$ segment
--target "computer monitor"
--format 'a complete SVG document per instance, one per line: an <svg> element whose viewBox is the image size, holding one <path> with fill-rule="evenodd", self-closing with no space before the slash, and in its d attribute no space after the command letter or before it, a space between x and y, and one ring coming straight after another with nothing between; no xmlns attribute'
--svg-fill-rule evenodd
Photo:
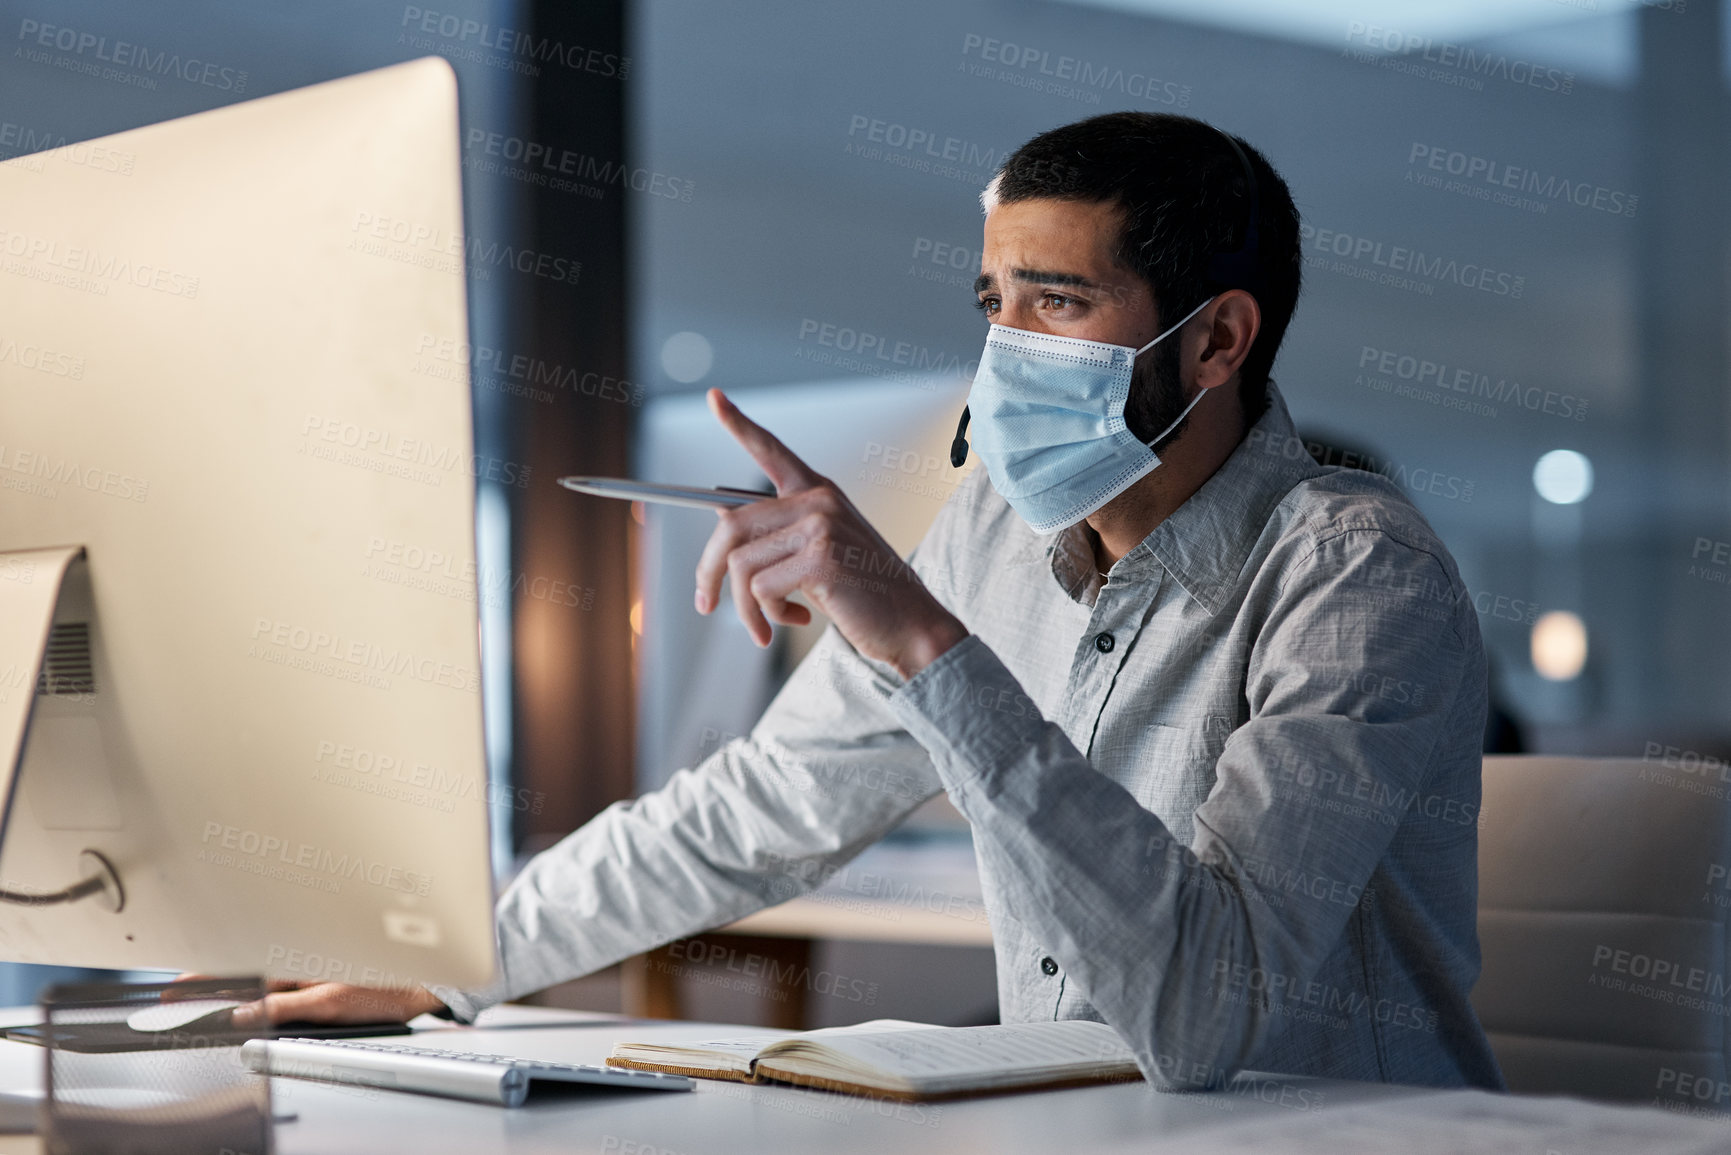
<svg viewBox="0 0 1731 1155"><path fill-rule="evenodd" d="M0 797L5 803L0 888L17 898L91 890L50 906L0 904L0 958L26 962L475 986L495 969L476 594L475 479L522 471L473 454L469 381L436 354L467 342L456 84L449 65L432 57L0 164Z"/></svg>

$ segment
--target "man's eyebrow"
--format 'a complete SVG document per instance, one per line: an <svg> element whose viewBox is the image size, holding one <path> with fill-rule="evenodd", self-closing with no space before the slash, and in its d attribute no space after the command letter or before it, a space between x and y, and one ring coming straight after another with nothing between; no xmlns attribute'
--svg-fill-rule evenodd
<svg viewBox="0 0 1731 1155"><path fill-rule="evenodd" d="M1103 286L1080 274L1026 269L1017 268L1011 271L1012 279L1024 282L1091 288L1099 288Z"/></svg>
<svg viewBox="0 0 1731 1155"><path fill-rule="evenodd" d="M1096 289L1104 286L1080 274L1018 268L1011 271L1011 278L1017 281L1031 283L1078 287ZM994 288L996 281L992 274L982 274L975 280L974 289L975 294Z"/></svg>

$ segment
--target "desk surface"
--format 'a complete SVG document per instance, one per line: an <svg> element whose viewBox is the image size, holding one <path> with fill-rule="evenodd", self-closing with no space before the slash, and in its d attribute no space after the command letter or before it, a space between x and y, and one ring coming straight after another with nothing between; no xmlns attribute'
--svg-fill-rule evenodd
<svg viewBox="0 0 1731 1155"><path fill-rule="evenodd" d="M1613 1149L1579 1145L1582 1132L1606 1127L1593 1111L1628 1119L1660 1141L1627 1148L1650 1154L1723 1150L1731 1126L1644 1109L1602 1108L1571 1100L1544 1100L1304 1079L1243 1080L1232 1090L1209 1094L1161 1094L1138 1082L929 1104L893 1104L800 1089L701 1081L693 1093L608 1092L513 1110L416 1095L275 1079L273 1090L277 1113L299 1116L276 1127L278 1155L376 1155L381 1152L611 1152L617 1155L774 1155L781 1152L981 1152L1004 1153L1200 1151L1240 1151L1430 1152L1413 1131L1444 1130L1466 1104L1495 1099L1549 1111L1539 1129L1568 1138L1570 1153ZM419 1033L422 1044L576 1062L601 1062L617 1040L700 1039L755 1033L751 1028L710 1024L650 1022L527 1007L500 1007L473 1030L441 1024ZM0 1043L0 1088L40 1088L42 1051L24 1044ZM30 1137L0 1138L0 1153L38 1149ZM1375 1145L1342 1145L1336 1121ZM1387 1108L1403 1112L1399 1130L1388 1128ZM1412 1116L1429 1116L1433 1128L1408 1124ZM1528 1150L1524 1146L1473 1147L1477 1150Z"/></svg>

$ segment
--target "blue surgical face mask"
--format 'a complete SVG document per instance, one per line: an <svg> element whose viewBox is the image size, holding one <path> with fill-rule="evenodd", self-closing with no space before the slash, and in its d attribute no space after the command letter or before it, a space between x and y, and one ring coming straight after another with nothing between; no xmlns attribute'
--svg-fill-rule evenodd
<svg viewBox="0 0 1731 1155"><path fill-rule="evenodd" d="M1124 415L1136 358L1176 331L1211 302L1212 297L1139 349L992 325L968 399L973 425L972 449L980 455L994 488L1038 534L1067 527L1090 515L1161 464L1152 447L1174 429L1209 390L1201 390L1173 423L1146 444L1128 430Z"/></svg>

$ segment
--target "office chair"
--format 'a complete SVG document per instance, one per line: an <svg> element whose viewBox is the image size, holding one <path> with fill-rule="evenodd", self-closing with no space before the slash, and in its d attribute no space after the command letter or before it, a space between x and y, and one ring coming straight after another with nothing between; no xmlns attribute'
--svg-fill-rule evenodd
<svg viewBox="0 0 1731 1155"><path fill-rule="evenodd" d="M1471 998L1512 1091L1702 1104L1701 1088L1713 1088L1704 1105L1731 1106L1731 966L1727 963L1728 917L1731 913L1731 780L1731 766L1703 763L1528 756L1485 758L1480 829L1479 930L1484 967Z"/></svg>

